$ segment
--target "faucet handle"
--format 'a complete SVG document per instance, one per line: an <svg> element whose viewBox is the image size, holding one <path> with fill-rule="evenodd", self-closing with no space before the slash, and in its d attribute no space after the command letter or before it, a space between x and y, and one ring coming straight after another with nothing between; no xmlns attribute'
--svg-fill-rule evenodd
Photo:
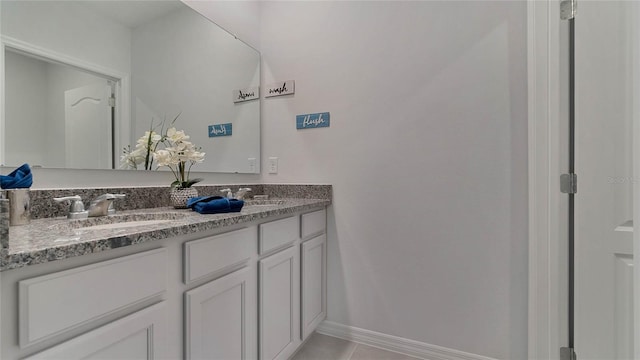
<svg viewBox="0 0 640 360"><path fill-rule="evenodd" d="M85 211L83 202L79 195L73 195L75 196L70 196L57 198L53 198L54 201L59 203L67 201L70 203L70 207L68 215L68 219L73 219L88 218L88 211Z"/></svg>
<svg viewBox="0 0 640 360"><path fill-rule="evenodd" d="M232 190L230 188L226 188L219 191L222 192L226 198L231 198L233 197Z"/></svg>
<svg viewBox="0 0 640 360"><path fill-rule="evenodd" d="M252 190L253 189L246 187L248 188L239 188L238 193L237 191L236 198L239 200L244 200L244 198L247 193L248 192Z"/></svg>
<svg viewBox="0 0 640 360"><path fill-rule="evenodd" d="M113 204L114 202L112 201L109 206L108 211L108 215L112 215L116 213L116 212L115 208ZM113 194L114 198L114 200L126 198L126 194Z"/></svg>

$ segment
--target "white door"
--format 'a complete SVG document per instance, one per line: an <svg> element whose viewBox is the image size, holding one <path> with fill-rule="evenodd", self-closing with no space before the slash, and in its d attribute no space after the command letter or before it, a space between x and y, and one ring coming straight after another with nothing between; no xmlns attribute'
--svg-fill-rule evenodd
<svg viewBox="0 0 640 360"><path fill-rule="evenodd" d="M580 1L575 21L576 171L578 175L578 191L575 197L575 347L577 359L633 359L633 235L629 221L633 218L632 107L633 100L631 94L632 65L631 56L632 1Z"/></svg>
<svg viewBox="0 0 640 360"><path fill-rule="evenodd" d="M296 245L259 261L259 356L260 360L288 359L293 353L301 342L300 335L300 287L299 246Z"/></svg>
<svg viewBox="0 0 640 360"><path fill-rule="evenodd" d="M112 91L106 80L101 82L65 91L65 162L67 168L92 169L105 169L112 168L112 109L109 104Z"/></svg>
<svg viewBox="0 0 640 360"><path fill-rule="evenodd" d="M185 297L185 359L256 359L254 351L256 343L255 338L256 324L255 306L255 283L251 275L252 268L245 268L186 292Z"/></svg>

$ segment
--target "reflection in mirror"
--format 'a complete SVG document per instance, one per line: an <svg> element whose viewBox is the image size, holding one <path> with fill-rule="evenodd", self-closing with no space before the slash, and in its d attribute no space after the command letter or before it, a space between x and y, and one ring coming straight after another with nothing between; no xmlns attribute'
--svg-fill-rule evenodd
<svg viewBox="0 0 640 360"><path fill-rule="evenodd" d="M6 49L5 54L5 117L10 120L5 122L5 131L9 136L5 136L5 164L19 165L26 162L34 166L97 169L112 168L113 161L112 148L112 112L108 104L113 92L113 81L80 71L72 67L45 61ZM101 135L97 136L84 136L91 133Z"/></svg>
<svg viewBox="0 0 640 360"><path fill-rule="evenodd" d="M153 125L158 125L164 118L171 119L180 114L175 126L191 136L191 140L207 154L204 163L195 165L193 171L244 173L259 173L260 106L257 100L234 103L233 90L259 87L260 54L179 1L1 1L2 42L4 46L5 104L1 132L0 160L6 165L15 166L25 162L46 167L118 169L123 147L131 145ZM230 136L210 136L210 125L217 125L221 129L223 123L229 130Z"/></svg>

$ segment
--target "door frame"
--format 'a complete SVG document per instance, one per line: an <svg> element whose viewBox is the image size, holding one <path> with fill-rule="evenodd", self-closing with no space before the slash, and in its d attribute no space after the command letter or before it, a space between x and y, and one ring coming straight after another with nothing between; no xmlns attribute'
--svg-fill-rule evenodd
<svg viewBox="0 0 640 360"><path fill-rule="evenodd" d="M559 171L560 143L558 123L560 115L560 0L527 0L528 115L528 167L529 223L528 326L528 359L559 359L559 348L566 345L560 341L561 327L560 316L566 316L566 309L562 308L559 285L562 272L559 257L559 245L561 233L558 209L561 195L559 188ZM634 28L631 32L635 38L631 39L633 64L639 64L633 68L633 90L636 100L633 105L633 154L640 154L640 34L640 23L632 21ZM633 214L634 224L640 224L640 165L633 168ZM640 309L640 281L636 280L634 284L634 309ZM633 236L634 254L640 254L640 231L635 231ZM640 256L634 256L634 279L640 279ZM640 311L634 311L634 334L640 334ZM632 16L640 20L640 4L633 2ZM634 343L635 358L640 358L640 340ZM633 155L635 165L637 156Z"/></svg>
<svg viewBox="0 0 640 360"><path fill-rule="evenodd" d="M115 82L115 98L118 105L114 114L114 121L115 125L113 130L116 140L112 150L122 149L127 144L132 143L130 108L131 95L130 74L122 72L61 53L17 39L8 36L0 35L0 144L6 144L5 137L5 62L4 55L7 48L47 61L51 61L77 68L84 71L88 71L102 77L106 77ZM5 148L0 145L0 164L4 164L5 158ZM118 157L114 155L114 169L118 166Z"/></svg>

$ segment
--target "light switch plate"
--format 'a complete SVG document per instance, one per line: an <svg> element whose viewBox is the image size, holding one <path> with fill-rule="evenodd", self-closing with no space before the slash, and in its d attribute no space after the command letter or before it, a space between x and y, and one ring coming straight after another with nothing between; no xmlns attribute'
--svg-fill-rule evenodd
<svg viewBox="0 0 640 360"><path fill-rule="evenodd" d="M256 173L256 158L248 158L249 172L250 173Z"/></svg>
<svg viewBox="0 0 640 360"><path fill-rule="evenodd" d="M278 158L276 157L270 157L269 159L268 170L269 174L277 174L278 172Z"/></svg>

